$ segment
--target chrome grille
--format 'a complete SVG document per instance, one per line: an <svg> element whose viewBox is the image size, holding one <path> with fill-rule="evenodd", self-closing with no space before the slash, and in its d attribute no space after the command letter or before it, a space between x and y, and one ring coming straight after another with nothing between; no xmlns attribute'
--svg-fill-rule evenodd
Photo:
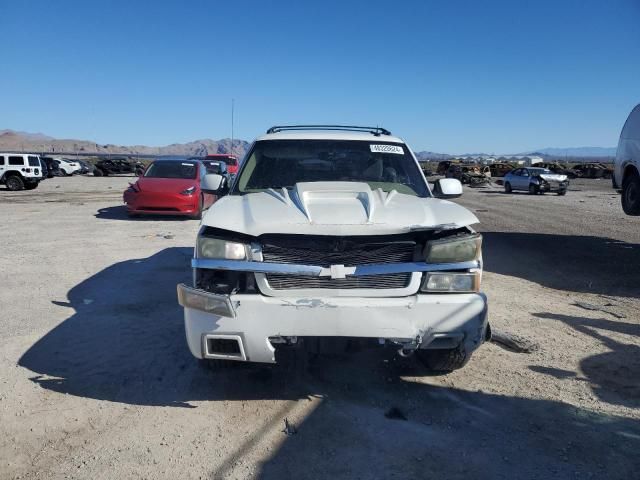
<svg viewBox="0 0 640 480"><path fill-rule="evenodd" d="M399 273L401 274L374 275L355 277L348 277L344 279L333 279L329 277L313 277L292 275L268 274L266 276L270 287L275 290L296 289L394 289L405 288L409 285L412 273Z"/></svg>
<svg viewBox="0 0 640 480"><path fill-rule="evenodd" d="M270 239L264 242L262 248L263 260L266 262L292 264L315 265L325 267L336 265L352 266L409 262L413 261L416 245L415 241L374 242L356 238L308 237L300 239ZM266 275L270 288L276 290L299 289L397 289L406 288L411 280L412 273L401 273L397 274L375 275L355 277L351 276L344 279L333 279L329 277L314 277L293 275L271 274Z"/></svg>

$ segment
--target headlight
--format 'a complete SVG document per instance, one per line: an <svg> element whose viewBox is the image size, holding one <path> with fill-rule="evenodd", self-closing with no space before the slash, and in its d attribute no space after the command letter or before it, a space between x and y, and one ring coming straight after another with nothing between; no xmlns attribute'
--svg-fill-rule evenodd
<svg viewBox="0 0 640 480"><path fill-rule="evenodd" d="M472 261L480 259L482 238L479 234L466 236L440 239L427 242L425 250L425 261L428 263L452 263Z"/></svg>
<svg viewBox="0 0 640 480"><path fill-rule="evenodd" d="M198 237L198 256L201 258L212 258L236 260L243 260L247 258L246 247L243 243L231 242L219 239L206 237Z"/></svg>
<svg viewBox="0 0 640 480"><path fill-rule="evenodd" d="M191 195L193 194L195 190L195 186L192 186L180 192L180 194L185 195Z"/></svg>
<svg viewBox="0 0 640 480"><path fill-rule="evenodd" d="M426 274L421 290L427 292L439 292L443 293L450 292L455 292L459 293L464 292L470 293L479 291L481 275L479 270L474 272L457 273L447 272L430 272Z"/></svg>

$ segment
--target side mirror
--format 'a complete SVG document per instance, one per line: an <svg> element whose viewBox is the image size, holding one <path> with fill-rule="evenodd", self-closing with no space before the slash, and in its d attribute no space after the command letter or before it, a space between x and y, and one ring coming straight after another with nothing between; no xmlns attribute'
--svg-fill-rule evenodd
<svg viewBox="0 0 640 480"><path fill-rule="evenodd" d="M224 177L218 174L206 174L203 178L201 184L201 190L206 193L215 194L220 194L224 187Z"/></svg>
<svg viewBox="0 0 640 480"><path fill-rule="evenodd" d="M446 178L444 179L440 179L435 182L433 192L435 197L444 199L449 198L455 198L461 196L463 192L462 184L459 180L451 178Z"/></svg>

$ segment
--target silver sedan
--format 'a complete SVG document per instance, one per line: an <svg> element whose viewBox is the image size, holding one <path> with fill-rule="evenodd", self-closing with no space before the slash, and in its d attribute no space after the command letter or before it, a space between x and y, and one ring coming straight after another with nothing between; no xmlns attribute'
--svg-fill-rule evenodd
<svg viewBox="0 0 640 480"><path fill-rule="evenodd" d="M568 180L566 175L556 174L545 168L535 167L524 167L517 168L507 173L504 178L504 185L505 193L510 193L517 190L527 191L532 195L548 192L554 192L560 195L565 195L569 184Z"/></svg>

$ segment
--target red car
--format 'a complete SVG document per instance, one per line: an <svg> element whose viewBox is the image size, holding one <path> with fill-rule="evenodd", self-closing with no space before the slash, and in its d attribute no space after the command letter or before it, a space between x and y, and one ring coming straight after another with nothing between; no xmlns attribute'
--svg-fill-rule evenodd
<svg viewBox="0 0 640 480"><path fill-rule="evenodd" d="M209 160L224 161L226 164L228 173L232 175L237 175L239 167L237 157L233 155L227 154L210 154L205 157L205 160Z"/></svg>
<svg viewBox="0 0 640 480"><path fill-rule="evenodd" d="M180 215L189 216L197 219L201 218L202 212L216 201L215 195L202 192L200 188L201 181L206 173L204 165L198 161L164 160L156 160L149 165L142 176L124 192L123 197L129 216L137 216L141 214Z"/></svg>

